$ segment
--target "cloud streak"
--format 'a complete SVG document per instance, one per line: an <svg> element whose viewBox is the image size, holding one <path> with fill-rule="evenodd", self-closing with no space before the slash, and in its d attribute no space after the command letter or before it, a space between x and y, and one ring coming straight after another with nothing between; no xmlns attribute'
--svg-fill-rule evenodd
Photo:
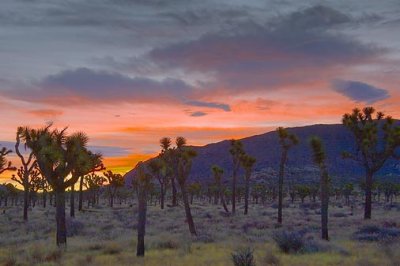
<svg viewBox="0 0 400 266"><path fill-rule="evenodd" d="M348 98L357 102L364 102L368 104L372 104L379 101L389 98L390 96L387 90L380 88L374 86L369 84L358 81L346 80L336 80L332 82L333 90L347 97Z"/></svg>

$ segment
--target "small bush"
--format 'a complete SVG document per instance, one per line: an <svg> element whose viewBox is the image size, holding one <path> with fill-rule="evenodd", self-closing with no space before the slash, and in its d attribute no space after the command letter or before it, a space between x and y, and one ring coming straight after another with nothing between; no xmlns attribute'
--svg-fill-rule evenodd
<svg viewBox="0 0 400 266"><path fill-rule="evenodd" d="M277 266L281 265L279 258L274 255L271 250L267 250L267 251L264 257L263 262L264 260L264 265L273 266Z"/></svg>
<svg viewBox="0 0 400 266"><path fill-rule="evenodd" d="M71 218L67 218L66 221L67 237L71 237L80 234L84 227L84 225L81 221Z"/></svg>
<svg viewBox="0 0 400 266"><path fill-rule="evenodd" d="M205 233L201 233L203 234L198 235L195 241L198 242L207 243L211 243L215 242L214 238L209 234Z"/></svg>
<svg viewBox="0 0 400 266"><path fill-rule="evenodd" d="M282 252L287 253L297 253L301 251L304 247L305 246L304 233L300 232L299 232L277 231L279 232L275 232L272 238L276 243Z"/></svg>
<svg viewBox="0 0 400 266"><path fill-rule="evenodd" d="M349 216L345 213L341 212L336 212L338 213L335 213L331 216L338 218L343 218Z"/></svg>
<svg viewBox="0 0 400 266"><path fill-rule="evenodd" d="M4 262L4 266L13 266L17 265L17 259L15 255L14 254L10 254L4 261L3 264Z"/></svg>
<svg viewBox="0 0 400 266"><path fill-rule="evenodd" d="M400 230L396 228L389 228L381 227L374 225L368 225L362 227L352 235L355 240L362 241L389 241L394 239L400 237Z"/></svg>
<svg viewBox="0 0 400 266"><path fill-rule="evenodd" d="M122 249L122 247L116 243L110 243L110 244L106 246L103 252L103 254L111 255L115 255L121 253Z"/></svg>
<svg viewBox="0 0 400 266"><path fill-rule="evenodd" d="M167 241L162 241L157 243L156 246L159 249L178 249L179 247L179 243L175 242L177 241L171 240L165 240Z"/></svg>
<svg viewBox="0 0 400 266"><path fill-rule="evenodd" d="M234 263L234 266L256 266L253 254L253 250L249 248L244 248L246 249L242 249L238 250L231 254L233 263Z"/></svg>
<svg viewBox="0 0 400 266"><path fill-rule="evenodd" d="M290 232L286 231L278 231L274 233L273 238L276 243L282 252L287 253L307 253L324 252L330 250L330 246L324 242L317 241L312 238L305 238L306 231L294 231Z"/></svg>
<svg viewBox="0 0 400 266"><path fill-rule="evenodd" d="M62 250L57 248L57 249L50 250L45 256L44 259L44 261L49 262L59 262L61 260L63 253L63 251Z"/></svg>

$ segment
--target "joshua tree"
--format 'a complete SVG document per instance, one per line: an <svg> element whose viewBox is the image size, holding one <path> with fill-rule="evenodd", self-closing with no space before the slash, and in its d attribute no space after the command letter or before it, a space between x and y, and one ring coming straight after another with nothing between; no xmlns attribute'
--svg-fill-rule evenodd
<svg viewBox="0 0 400 266"><path fill-rule="evenodd" d="M32 151L30 151L28 157L26 158L22 155L20 149L21 137L29 129L25 127L18 127L16 135L15 151L18 157L20 158L22 166L20 168L17 173L18 180L14 175L12 179L16 181L22 185L24 189L24 200L23 217L24 221L28 221L28 209L29 199L30 183L30 179L31 173L36 165L36 160L34 159L34 155ZM26 149L26 144L25 147Z"/></svg>
<svg viewBox="0 0 400 266"><path fill-rule="evenodd" d="M197 153L191 148L186 146L186 139L182 137L177 137L176 142L176 147L173 151L174 156L177 161L177 180L181 190L184 205L185 209L186 217L189 228L190 233L193 235L197 235L193 219L191 212L186 184L188 178L191 170L193 158L197 156Z"/></svg>
<svg viewBox="0 0 400 266"><path fill-rule="evenodd" d="M175 180L176 176L177 163L176 159L171 151L171 146L172 142L170 137L165 137L160 140L161 152L160 157L163 161L166 168L165 170L165 174L170 177L171 184L172 190L172 206L177 206L177 193L176 184Z"/></svg>
<svg viewBox="0 0 400 266"><path fill-rule="evenodd" d="M89 151L88 151L90 159L90 164L89 171L80 175L79 186L79 190L78 209L80 211L82 211L83 203L83 190L84 180L84 176L90 173L93 173L101 171L106 169L103 164L102 159L102 155L98 153L93 153ZM73 186L72 189L74 188Z"/></svg>
<svg viewBox="0 0 400 266"><path fill-rule="evenodd" d="M215 182L218 188L218 194L225 212L229 213L225 200L224 189L222 185L221 181L224 171L222 168L217 165L215 165L211 167Z"/></svg>
<svg viewBox="0 0 400 266"><path fill-rule="evenodd" d="M322 143L320 139L316 137L312 137L310 142L313 153L313 157L314 161L318 166L320 170L321 174L320 184L321 196L321 231L322 239L329 240L328 233L328 217L329 195L329 184L330 180L325 162L325 158L326 158Z"/></svg>
<svg viewBox="0 0 400 266"><path fill-rule="evenodd" d="M245 171L245 207L244 214L247 215L248 213L248 204L250 191L250 180L253 169L254 164L256 163L256 159L254 157L247 155L243 155L241 159L241 164Z"/></svg>
<svg viewBox="0 0 400 266"><path fill-rule="evenodd" d="M164 209L165 201L166 186L168 181L168 174L167 176L168 169L165 163L161 158L162 155L158 155L160 156L154 159L149 162L149 167L152 174L158 180L160 187L160 203L161 209ZM166 146L165 148L167 149L170 147ZM164 147L163 150L164 152Z"/></svg>
<svg viewBox="0 0 400 266"><path fill-rule="evenodd" d="M88 208L91 200L92 206L94 206L98 200L99 196L99 191L100 189L103 185L106 180L103 176L97 175L97 174L93 172L89 174L84 176L84 185L91 194L91 196L92 200L88 199Z"/></svg>
<svg viewBox="0 0 400 266"><path fill-rule="evenodd" d="M232 214L235 214L236 206L236 195L237 191L236 187L237 183L237 176L241 163L241 158L245 153L243 149L243 146L240 140L231 140L231 145L230 152L232 156L233 167L232 180Z"/></svg>
<svg viewBox="0 0 400 266"><path fill-rule="evenodd" d="M354 187L353 183L347 183L343 186L342 190L345 197L346 205L350 205L350 196L352 193L354 189Z"/></svg>
<svg viewBox="0 0 400 266"><path fill-rule="evenodd" d="M201 184L198 182L194 182L189 185L187 189L189 194L190 194L190 204L193 204L193 200L195 195L198 197L200 195L201 191Z"/></svg>
<svg viewBox="0 0 400 266"><path fill-rule="evenodd" d="M25 141L27 147L31 149L37 161L40 171L54 190L56 197L56 217L57 229L56 240L57 246L66 246L66 232L65 209L65 192L66 188L70 187L77 182L79 176L75 175L70 176L76 167L80 167L83 163L88 161L89 157L86 149L88 138L84 133L77 133L70 135L65 135L66 128L60 131L56 129L51 130L50 125L41 129L33 129L27 128L21 135L21 140Z"/></svg>
<svg viewBox="0 0 400 266"><path fill-rule="evenodd" d="M145 232L146 219L147 207L147 200L150 184L151 186L151 175L147 174L143 163L139 162L137 166L137 171L136 176L133 181L134 185L136 189L138 200L138 223L137 228L138 236L137 234L138 239L137 246L137 256L145 256L145 246L144 242Z"/></svg>
<svg viewBox="0 0 400 266"><path fill-rule="evenodd" d="M374 118L375 110L373 107L365 107L362 111L356 108L350 113L343 114L342 124L351 131L355 139L356 149L353 153L346 152L343 154L345 158L349 158L354 160L364 167L366 176L365 177L365 202L364 219L371 219L372 205L372 195L373 177L376 172L381 169L387 160L395 155L396 150L400 145L400 126L396 125L394 120L391 116L386 116L381 112L377 112Z"/></svg>
<svg viewBox="0 0 400 266"><path fill-rule="evenodd" d="M298 194L300 198L302 203L304 203L304 199L308 196L309 196L311 192L310 187L311 186L305 185L296 185L294 188L297 193Z"/></svg>
<svg viewBox="0 0 400 266"><path fill-rule="evenodd" d="M124 183L124 179L122 175L120 174L113 173L113 172L109 170L110 171L105 172L104 175L108 181L108 190L110 198L110 205L111 209L113 207L114 199L115 196L118 188L123 187Z"/></svg>
<svg viewBox="0 0 400 266"><path fill-rule="evenodd" d="M17 168L13 167L11 161L7 161L6 156L12 152L13 151L6 149L4 146L0 151L0 174L1 174L6 171L15 171L16 169Z"/></svg>
<svg viewBox="0 0 400 266"><path fill-rule="evenodd" d="M283 196L283 185L284 173L285 165L287 160L288 154L289 149L298 144L298 140L297 136L288 132L285 128L281 127L280 126L277 130L277 131L279 138L280 145L282 149L281 159L280 164L278 187L278 224L282 224L282 218Z"/></svg>

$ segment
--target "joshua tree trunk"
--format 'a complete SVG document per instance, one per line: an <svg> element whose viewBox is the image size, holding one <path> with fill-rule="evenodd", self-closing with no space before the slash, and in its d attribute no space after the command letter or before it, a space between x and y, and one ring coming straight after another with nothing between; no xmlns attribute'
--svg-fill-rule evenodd
<svg viewBox="0 0 400 266"><path fill-rule="evenodd" d="M232 212L233 216L235 214L236 206L236 177L237 173L236 169L233 170L232 187Z"/></svg>
<svg viewBox="0 0 400 266"><path fill-rule="evenodd" d="M249 194L249 190L250 176L246 176L245 185L245 206L244 215L247 215L248 214L248 210Z"/></svg>
<svg viewBox="0 0 400 266"><path fill-rule="evenodd" d="M74 198L75 194L75 185L73 185L71 186L70 203L70 217L75 217L75 196Z"/></svg>
<svg viewBox="0 0 400 266"><path fill-rule="evenodd" d="M83 201L83 181L84 177L82 176L80 177L79 192L79 196L78 211L82 211Z"/></svg>
<svg viewBox="0 0 400 266"><path fill-rule="evenodd" d="M147 207L147 202L146 191L140 191L139 189L138 194L138 224L137 228L138 232L137 238L138 236L137 247L137 256L143 257L145 254L145 246L144 242L145 232L146 219Z"/></svg>
<svg viewBox="0 0 400 266"><path fill-rule="evenodd" d="M283 184L284 172L284 168L287 158L287 152L285 149L282 154L280 165L279 175L278 194L278 224L282 224L282 217L283 199Z"/></svg>
<svg viewBox="0 0 400 266"><path fill-rule="evenodd" d="M162 184L160 185L161 189L160 201L161 209L164 209L165 191L165 186L166 185Z"/></svg>
<svg viewBox="0 0 400 266"><path fill-rule="evenodd" d="M175 178L172 178L171 182L172 188L172 206L177 206L177 191L175 182Z"/></svg>
<svg viewBox="0 0 400 266"><path fill-rule="evenodd" d="M44 190L42 196L43 204L43 208L46 208L47 200L47 192L48 191Z"/></svg>
<svg viewBox="0 0 400 266"><path fill-rule="evenodd" d="M226 200L225 202L225 197L223 192L221 188L220 191L220 196L222 205L225 211L225 212L229 213L229 211L227 207Z"/></svg>
<svg viewBox="0 0 400 266"><path fill-rule="evenodd" d="M56 241L57 246L66 246L67 242L66 241L66 227L65 206L65 191L62 189L60 189L55 191L56 197L56 222L57 226Z"/></svg>
<svg viewBox="0 0 400 266"><path fill-rule="evenodd" d="M27 221L28 219L28 213L29 197L29 184L25 184L24 191L24 204L23 217L24 221Z"/></svg>
<svg viewBox="0 0 400 266"><path fill-rule="evenodd" d="M321 178L321 227L322 239L327 240L329 240L328 231L328 216L329 196L329 178L328 173L324 170L323 170Z"/></svg>
<svg viewBox="0 0 400 266"><path fill-rule="evenodd" d="M372 194L373 176L373 172L369 170L368 170L366 175L366 179L365 198L365 204L364 219L371 219L372 201Z"/></svg>
<svg viewBox="0 0 400 266"><path fill-rule="evenodd" d="M182 195L185 209L186 217L189 228L190 233L193 235L197 236L193 219L190 208L188 196L186 190L184 186L181 186Z"/></svg>

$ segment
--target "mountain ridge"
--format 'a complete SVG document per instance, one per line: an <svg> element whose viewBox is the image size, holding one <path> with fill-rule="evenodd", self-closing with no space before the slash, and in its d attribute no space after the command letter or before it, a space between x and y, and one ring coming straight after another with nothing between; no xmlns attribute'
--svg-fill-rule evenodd
<svg viewBox="0 0 400 266"><path fill-rule="evenodd" d="M351 180L364 176L364 170L360 165L349 159L342 159L342 152L347 151L351 152L355 150L354 138L351 132L341 124L316 124L312 125L287 128L288 131L297 135L300 141L299 145L294 146L289 152L287 164L287 168L303 169L316 166L312 160L312 156L309 141L310 136L317 136L322 140L327 156L326 160L329 172L333 177ZM224 177L226 181L232 173L232 167L231 156L229 153L230 140L224 140L219 142L207 144L203 146L193 146L199 155L194 159L190 177L190 181L208 182L212 181L211 166L217 164L225 170ZM268 169L278 170L281 151L277 134L274 130L265 133L247 137L240 139L246 152L257 159L254 169L255 173L264 171ZM385 165L376 175L400 174L400 168L398 164L394 159L390 159ZM127 184L132 180L135 169L133 169L124 176Z"/></svg>

